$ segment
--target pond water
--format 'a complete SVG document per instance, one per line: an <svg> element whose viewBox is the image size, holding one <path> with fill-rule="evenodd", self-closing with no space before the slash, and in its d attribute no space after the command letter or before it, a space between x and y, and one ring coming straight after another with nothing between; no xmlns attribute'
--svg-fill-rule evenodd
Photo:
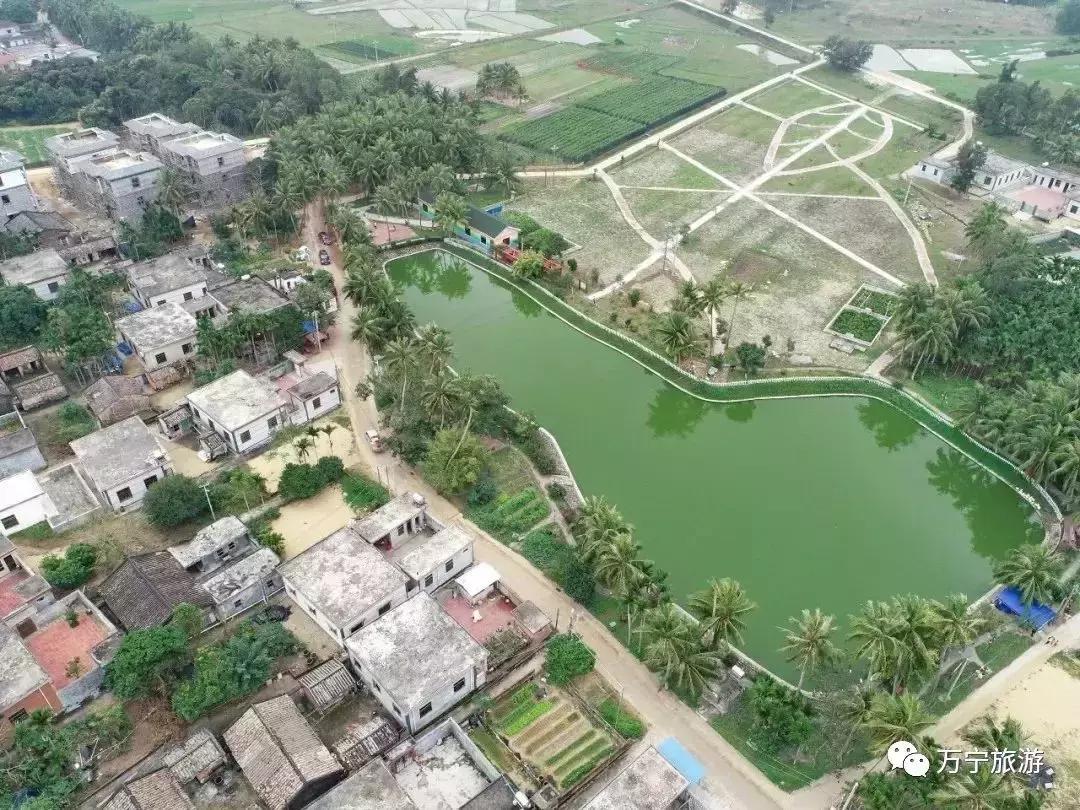
<svg viewBox="0 0 1080 810"><path fill-rule="evenodd" d="M1039 541L1042 532L1031 507L997 478L890 405L869 398L841 397L712 404L687 396L627 358L572 329L525 296L449 254L434 251L392 261L388 269L420 323L435 322L448 329L454 341L456 369L496 375L519 410L533 413L558 439L583 491L614 502L633 525L644 554L668 572L673 597L680 602L712 577L733 576L759 606L751 616L744 651L782 675L794 672L778 649L788 617L815 606L835 616L845 634L849 618L865 601L911 592L937 598L960 591L975 599L990 586L992 565L1018 543Z"/></svg>

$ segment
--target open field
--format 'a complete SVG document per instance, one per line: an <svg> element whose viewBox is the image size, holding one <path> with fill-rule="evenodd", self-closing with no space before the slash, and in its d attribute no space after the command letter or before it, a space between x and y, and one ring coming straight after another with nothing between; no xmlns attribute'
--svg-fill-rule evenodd
<svg viewBox="0 0 1080 810"><path fill-rule="evenodd" d="M731 192L695 192L675 193L663 191L636 189L623 189L623 194L638 221L652 234L658 238L663 238L666 234L675 235L680 225L687 224L695 220L698 216L715 207L724 199L729 196Z"/></svg>
<svg viewBox="0 0 1080 810"><path fill-rule="evenodd" d="M761 172L767 149L777 122L766 115L743 107L730 108L671 140L672 146L726 177L737 182L748 181Z"/></svg>
<svg viewBox="0 0 1080 810"><path fill-rule="evenodd" d="M820 43L829 35L839 33L845 36L898 45L964 46L988 38L1001 39L1003 32L1015 39L1030 38L1044 40L1059 39L1053 30L1053 6L1038 8L974 0L953 0L946 7L936 0L810 0L800 4L800 9L793 14L779 13L771 29L778 34L805 43Z"/></svg>
<svg viewBox="0 0 1080 810"><path fill-rule="evenodd" d="M607 188L602 182L586 180L549 182L535 181L528 183L510 207L529 214L544 226L556 230L582 247L570 255L577 259L582 273L586 274L593 269L599 270L602 283L607 283L628 272L650 254L650 249L623 220Z"/></svg>
<svg viewBox="0 0 1080 810"><path fill-rule="evenodd" d="M644 151L640 155L608 172L618 185L629 187L641 186L720 190L722 186L719 182L704 172L675 156L670 151L657 149Z"/></svg>
<svg viewBox="0 0 1080 810"><path fill-rule="evenodd" d="M62 125L50 126L16 127L0 128L0 148L13 149L24 157L28 167L44 165L49 161L44 149L44 140L48 138L74 128L76 123Z"/></svg>

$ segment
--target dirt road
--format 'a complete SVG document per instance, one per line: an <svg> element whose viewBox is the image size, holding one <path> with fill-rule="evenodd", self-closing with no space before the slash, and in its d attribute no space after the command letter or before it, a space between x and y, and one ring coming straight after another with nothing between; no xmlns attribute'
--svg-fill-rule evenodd
<svg viewBox="0 0 1080 810"><path fill-rule="evenodd" d="M367 377L369 361L363 346L348 339L349 325L356 309L343 298L337 317L337 325L324 350L333 356L341 377L345 406L351 420L361 463L395 492L414 490L426 496L431 510L441 521L459 523L477 537L476 558L490 563L499 570L505 582L524 599L531 600L564 629L574 616L574 628L597 654L597 669L619 689L650 725L650 740L676 736L707 768L706 787L719 801L719 806L752 810L795 806L788 797L739 754L700 717L671 694L659 690L655 677L594 618L582 610L523 558L467 521L454 505L436 493L416 473L386 453L375 455L363 440L363 431L378 424L374 401L361 402L354 394L355 385ZM323 219L313 203L306 211L304 240L317 256L317 235ZM331 271L340 290L344 280L337 246L333 247Z"/></svg>

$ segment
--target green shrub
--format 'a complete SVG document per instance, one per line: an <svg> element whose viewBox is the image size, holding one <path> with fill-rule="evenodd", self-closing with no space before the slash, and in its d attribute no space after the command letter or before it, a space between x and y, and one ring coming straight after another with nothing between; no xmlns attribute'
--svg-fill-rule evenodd
<svg viewBox="0 0 1080 810"><path fill-rule="evenodd" d="M547 646L545 667L546 673L552 684L563 685L577 677L592 671L595 666L595 653L576 636L568 634L559 634L552 638Z"/></svg>
<svg viewBox="0 0 1080 810"><path fill-rule="evenodd" d="M550 482L546 488L547 492L550 497L557 502L565 500L567 493L566 488L561 484L557 482Z"/></svg>
<svg viewBox="0 0 1080 810"><path fill-rule="evenodd" d="M625 738L634 739L640 739L644 734L644 725L638 718L623 710L614 699L608 697L599 707L599 711L603 719L618 733Z"/></svg>
<svg viewBox="0 0 1080 810"><path fill-rule="evenodd" d="M358 474L349 474L342 479L342 489L345 502L352 509L357 512L376 509L388 503L391 498L388 490L378 483Z"/></svg>
<svg viewBox="0 0 1080 810"><path fill-rule="evenodd" d="M285 502L310 498L322 490L325 484L324 478L316 467L307 464L287 463L284 468L279 479L277 492Z"/></svg>
<svg viewBox="0 0 1080 810"><path fill-rule="evenodd" d="M554 536L551 530L544 528L529 533L522 542L521 552L532 564L549 576L563 568L566 564L567 557L573 554L572 548Z"/></svg>
<svg viewBox="0 0 1080 810"><path fill-rule="evenodd" d="M271 530L267 527L258 532L255 536L258 543L274 552L280 558L284 557L285 551L285 539L281 534Z"/></svg>
<svg viewBox="0 0 1080 810"><path fill-rule="evenodd" d="M467 497L467 501L470 506L475 507L485 506L496 498L499 493L498 487L490 471L485 469L481 474L476 483L469 492Z"/></svg>
<svg viewBox="0 0 1080 810"><path fill-rule="evenodd" d="M83 543L77 543L68 547L63 557L48 554L41 562L41 572L46 581L54 587L69 590L76 589L89 580L92 575L97 559L97 551L94 546Z"/></svg>
<svg viewBox="0 0 1080 810"><path fill-rule="evenodd" d="M507 718L502 725L502 731L508 736L514 736L522 731L557 705L554 700L545 700L521 707Z"/></svg>
<svg viewBox="0 0 1080 810"><path fill-rule="evenodd" d="M581 604L587 606L591 603L595 595L595 578L591 567L575 553L567 556L562 567L556 574L554 578L562 587L565 593Z"/></svg>
<svg viewBox="0 0 1080 810"><path fill-rule="evenodd" d="M150 485L143 502L143 510L148 520L152 525L162 528L168 528L176 526L200 516L208 510L208 505L205 492L196 480L180 474L172 474Z"/></svg>
<svg viewBox="0 0 1080 810"><path fill-rule="evenodd" d="M66 402L58 409L58 419L59 423L58 436L65 442L69 442L87 435L95 430L97 426L94 418L86 408L76 402Z"/></svg>
<svg viewBox="0 0 1080 810"><path fill-rule="evenodd" d="M342 478L344 474L344 465L342 459L336 456L329 455L319 459L315 466L317 470L322 477L325 485L339 482Z"/></svg>

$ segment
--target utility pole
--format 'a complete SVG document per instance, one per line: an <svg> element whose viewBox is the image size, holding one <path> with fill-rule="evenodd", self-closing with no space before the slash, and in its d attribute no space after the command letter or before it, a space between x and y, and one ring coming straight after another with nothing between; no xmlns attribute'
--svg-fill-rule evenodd
<svg viewBox="0 0 1080 810"><path fill-rule="evenodd" d="M216 516L209 493L209 488L205 483L203 486L204 493L212 516L212 520L216 521Z"/></svg>
<svg viewBox="0 0 1080 810"><path fill-rule="evenodd" d="M319 330L318 311L314 310L312 313L314 322L315 332L315 336L317 344L317 353L321 355L321 346L322 342L320 336Z"/></svg>

